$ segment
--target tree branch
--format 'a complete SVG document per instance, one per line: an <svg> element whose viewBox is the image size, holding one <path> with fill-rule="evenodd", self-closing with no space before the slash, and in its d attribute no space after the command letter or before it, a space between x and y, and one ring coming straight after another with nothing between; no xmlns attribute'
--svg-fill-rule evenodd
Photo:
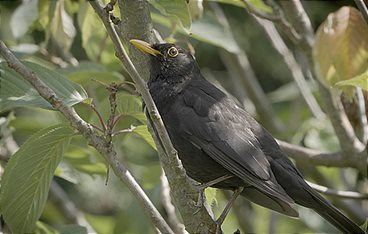
<svg viewBox="0 0 368 234"><path fill-rule="evenodd" d="M115 174L122 182L126 184L128 188L138 200L151 220L152 224L158 228L162 233L173 233L170 228L147 196L131 174L126 168L116 157L116 152L111 144L104 138L98 135L94 130L92 126L87 123L76 113L74 109L68 106L57 96L55 92L51 89L41 80L38 77L35 73L23 65L11 52L6 46L3 41L0 40L0 53L7 62L9 67L13 69L32 85L42 97L50 103L53 107L61 112L71 124L88 141L90 145L94 147L105 159L109 163Z"/></svg>
<svg viewBox="0 0 368 234"><path fill-rule="evenodd" d="M187 234L189 233L185 231L185 226L180 222L176 214L176 210L173 204L172 203L170 195L170 189L168 181L166 176L165 175L164 171L162 171L162 173L160 177L161 187L161 195L162 203L168 215L168 221L175 233L180 233Z"/></svg>
<svg viewBox="0 0 368 234"><path fill-rule="evenodd" d="M154 43L153 36L153 31L150 14L148 1L144 0L118 0L118 4L120 11L121 22L119 25L120 32L119 35L123 40L123 42L129 42L130 39L140 39L150 43ZM135 67L139 68L140 74L144 80L148 80L149 76L149 62L146 56L135 48L131 43L126 43L126 48L128 48L129 54L132 61Z"/></svg>
<svg viewBox="0 0 368 234"><path fill-rule="evenodd" d="M324 117L324 114L322 110L313 95L307 83L301 68L294 57L293 53L289 49L286 45L281 36L276 29L273 23L267 20L265 20L255 16L254 18L264 29L266 33L271 41L273 46L277 50L284 60L285 64L287 65L291 72L295 82L298 88L313 115L317 118L320 119Z"/></svg>
<svg viewBox="0 0 368 234"><path fill-rule="evenodd" d="M368 199L368 194L360 193L352 191L342 191L333 189L307 181L308 185L310 186L317 191L321 193L323 193L327 195L332 196L339 198L356 199L360 200L361 199Z"/></svg>
<svg viewBox="0 0 368 234"><path fill-rule="evenodd" d="M364 163L366 155L363 153L356 155L356 157L344 157L343 153L339 152L333 153L325 153L321 151L300 146L291 144L277 139L277 141L283 151L289 156L295 160L301 162L330 167L351 167L357 169L363 173L366 169Z"/></svg>
<svg viewBox="0 0 368 234"><path fill-rule="evenodd" d="M124 65L136 85L136 89L140 93L145 104L156 134L153 134L158 149L160 161L167 177L171 188L174 201L178 208L182 216L185 225L190 233L214 233L216 229L216 225L204 206L198 207L196 205L196 200L198 197L198 191L192 186L178 157L177 152L174 148L153 100L148 90L147 84L145 82L137 71L127 54L118 36L113 24L110 19L108 12L105 12L98 0L89 2L101 19L115 47L116 55Z"/></svg>

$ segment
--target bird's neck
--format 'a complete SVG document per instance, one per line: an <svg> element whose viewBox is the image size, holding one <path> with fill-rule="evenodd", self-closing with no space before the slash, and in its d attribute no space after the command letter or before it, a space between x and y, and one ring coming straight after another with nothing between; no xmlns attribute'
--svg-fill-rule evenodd
<svg viewBox="0 0 368 234"><path fill-rule="evenodd" d="M179 94L183 91L192 80L199 78L199 74L194 74L186 75L167 76L165 77L161 74L150 78L148 85L151 94L161 114L167 109L169 109L171 105L176 99Z"/></svg>

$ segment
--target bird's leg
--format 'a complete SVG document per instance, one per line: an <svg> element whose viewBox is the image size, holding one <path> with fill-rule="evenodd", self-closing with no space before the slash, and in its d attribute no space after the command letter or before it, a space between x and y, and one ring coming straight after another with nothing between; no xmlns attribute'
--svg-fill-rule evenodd
<svg viewBox="0 0 368 234"><path fill-rule="evenodd" d="M240 187L236 189L232 195L232 196L221 214L217 220L216 221L216 233L221 233L221 226L225 219L233 204L236 199L244 189L244 187Z"/></svg>
<svg viewBox="0 0 368 234"><path fill-rule="evenodd" d="M199 207L201 207L203 205L204 195L204 191L205 189L214 185L218 183L233 177L233 175L226 175L219 177L211 181L205 183L198 186L199 192L199 194L196 206Z"/></svg>

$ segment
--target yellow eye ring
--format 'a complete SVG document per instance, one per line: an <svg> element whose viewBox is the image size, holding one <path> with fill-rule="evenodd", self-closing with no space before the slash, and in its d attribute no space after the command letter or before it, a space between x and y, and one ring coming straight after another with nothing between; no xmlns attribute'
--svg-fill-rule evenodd
<svg viewBox="0 0 368 234"><path fill-rule="evenodd" d="M171 57L176 57L179 53L180 52L176 49L178 48L172 47L168 49L167 54Z"/></svg>

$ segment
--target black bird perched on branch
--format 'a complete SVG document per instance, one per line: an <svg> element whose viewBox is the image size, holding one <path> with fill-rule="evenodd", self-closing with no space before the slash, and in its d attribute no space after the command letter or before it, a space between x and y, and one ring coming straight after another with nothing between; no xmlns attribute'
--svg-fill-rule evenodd
<svg viewBox="0 0 368 234"><path fill-rule="evenodd" d="M150 45L140 40L131 40L131 43L143 52L150 55L150 79L148 83L149 90L156 104L174 146L178 150L179 156L189 177L203 184L222 189L230 189L235 191L233 198L240 194L255 203L283 214L294 217L298 217L298 212L291 206L294 202L314 210L342 232L347 233L364 233L362 229L351 221L307 184L301 175L273 138L262 126L225 94L203 78L197 63L191 54L176 45L167 43ZM220 216L219 224L221 224L227 212Z"/></svg>

